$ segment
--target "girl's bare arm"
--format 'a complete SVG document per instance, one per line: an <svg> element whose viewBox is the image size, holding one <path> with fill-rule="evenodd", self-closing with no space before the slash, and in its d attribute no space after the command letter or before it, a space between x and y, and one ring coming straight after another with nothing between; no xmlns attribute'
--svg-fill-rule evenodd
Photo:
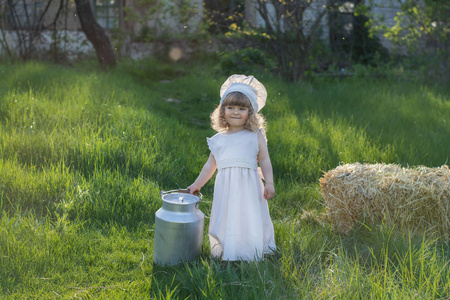
<svg viewBox="0 0 450 300"><path fill-rule="evenodd" d="M187 187L191 194L195 192L200 190L209 180L213 175L217 167L215 158L211 153L207 161L203 167L202 170L197 178L194 183Z"/></svg>
<svg viewBox="0 0 450 300"><path fill-rule="evenodd" d="M259 148L258 159L265 181L264 194L265 199L270 199L274 197L275 193L273 178L273 171L267 146L266 140L262 133L258 131L258 144Z"/></svg>

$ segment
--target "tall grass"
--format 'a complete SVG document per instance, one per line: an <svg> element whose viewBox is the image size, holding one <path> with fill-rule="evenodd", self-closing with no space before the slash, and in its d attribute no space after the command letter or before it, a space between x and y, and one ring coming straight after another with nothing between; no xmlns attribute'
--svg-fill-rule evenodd
<svg viewBox="0 0 450 300"><path fill-rule="evenodd" d="M325 210L317 185L322 173L344 162L381 162L414 165L439 166L448 162L450 151L450 101L446 87L429 87L416 82L374 81L367 79L330 80L299 84L288 84L266 74L258 76L270 93L264 112L268 121L269 150L274 168L277 195L269 204L276 233L277 253L258 263L216 261L210 258L208 242L205 234L203 254L198 260L173 267L153 266L154 214L161 205L159 191L187 186L195 179L209 153L204 138L215 134L209 126L209 114L218 103L218 90L225 77L214 72L213 66L164 64L153 61L136 62L122 62L115 70L105 73L88 64L66 67L42 63L0 64L0 288L4 298L103 298L126 299L145 298L168 299L224 298L228 299L341 298L403 299L417 297L429 299L450 297L450 242L434 236L411 236L401 230L384 226L369 228L363 224L348 236L337 235L320 215ZM204 200L199 207L208 217L211 205L213 180L203 188Z"/></svg>

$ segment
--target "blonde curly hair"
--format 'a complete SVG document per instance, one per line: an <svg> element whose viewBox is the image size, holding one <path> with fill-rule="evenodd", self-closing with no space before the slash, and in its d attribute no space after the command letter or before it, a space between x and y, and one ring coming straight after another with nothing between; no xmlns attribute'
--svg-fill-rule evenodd
<svg viewBox="0 0 450 300"><path fill-rule="evenodd" d="M265 130L266 124L265 119L263 115L257 112L255 113L250 101L243 93L237 92L232 92L226 96L222 103L212 112L210 116L212 128L218 132L223 132L227 130L229 126L225 119L225 107L228 105L236 106L240 106L248 108L248 117L246 122L244 126L247 130L255 132L261 128Z"/></svg>

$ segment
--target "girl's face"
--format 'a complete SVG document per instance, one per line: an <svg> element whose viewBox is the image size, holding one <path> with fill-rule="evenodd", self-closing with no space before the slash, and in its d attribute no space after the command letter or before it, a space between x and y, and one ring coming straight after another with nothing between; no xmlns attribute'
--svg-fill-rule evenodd
<svg viewBox="0 0 450 300"><path fill-rule="evenodd" d="M236 105L226 105L225 108L225 120L229 125L231 131L243 130L249 115L249 110L247 107Z"/></svg>

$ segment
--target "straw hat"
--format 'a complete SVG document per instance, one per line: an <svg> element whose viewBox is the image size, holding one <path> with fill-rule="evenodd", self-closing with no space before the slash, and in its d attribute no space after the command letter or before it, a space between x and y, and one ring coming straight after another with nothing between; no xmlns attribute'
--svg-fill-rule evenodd
<svg viewBox="0 0 450 300"><path fill-rule="evenodd" d="M257 112L263 108L266 102L267 92L263 84L262 84L252 75L249 76L236 74L231 76L225 81L220 90L220 98L221 96L220 105L226 96L232 92L240 92L244 94L249 99L254 110Z"/></svg>

